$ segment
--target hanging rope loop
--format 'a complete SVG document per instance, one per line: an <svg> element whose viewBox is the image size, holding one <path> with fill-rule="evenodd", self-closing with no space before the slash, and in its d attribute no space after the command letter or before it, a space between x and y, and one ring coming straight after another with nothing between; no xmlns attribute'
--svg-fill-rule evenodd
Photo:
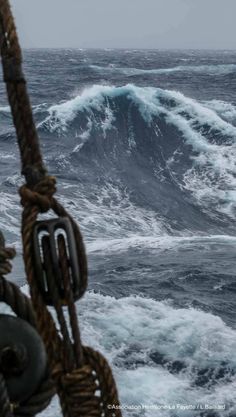
<svg viewBox="0 0 236 417"><path fill-rule="evenodd" d="M108 404L119 405L117 389L109 364L100 353L82 346L74 295L68 265L66 240L60 235L57 239L56 254L53 245L50 246L50 234L44 239L42 247L44 252L47 277L52 297L52 303L56 311L58 327L55 322L38 287L36 277L36 266L34 260L34 233L39 213L45 213L51 209L56 215L59 222L61 218L66 218L70 223L77 254L78 279L77 300L83 296L87 287L87 260L82 235L77 224L55 197L56 187L56 179L48 175L42 159L37 132L22 70L22 57L13 17L8 0L0 0L0 44L4 77L21 155L22 173L25 177L27 183L20 188L21 203L23 207L22 222L22 229L23 251L25 269L35 315L35 324L46 348L50 370L60 401L64 417L122 417L118 407L113 411L109 409ZM57 263L63 282L63 300L61 299L60 292L56 283L57 277L52 259ZM3 395L5 399L2 404L0 399L0 410L6 408L7 412L0 417L12 417L3 388ZM30 415L29 410L26 406L24 415L21 408L22 414L18 413L17 417ZM31 412L38 412L36 405L32 404ZM9 264L7 259L4 268L9 271ZM39 405L46 402L40 396ZM67 318L65 312L64 305L67 310ZM0 381L0 396L1 394L1 379Z"/></svg>
<svg viewBox="0 0 236 417"><path fill-rule="evenodd" d="M35 316L30 299L24 294L21 291L17 285L6 280L3 275L5 275L11 271L11 265L10 261L15 257L15 250L12 248L6 248L2 234L0 232L0 302L3 302L12 309L13 313L19 318L30 324L31 326L35 328L36 324ZM9 398L6 381L2 373L0 371L0 407L1 417L32 417L44 410L49 404L56 391L47 371L43 380L35 393L32 395L24 402L16 404L12 404ZM3 334L1 338L5 338Z"/></svg>

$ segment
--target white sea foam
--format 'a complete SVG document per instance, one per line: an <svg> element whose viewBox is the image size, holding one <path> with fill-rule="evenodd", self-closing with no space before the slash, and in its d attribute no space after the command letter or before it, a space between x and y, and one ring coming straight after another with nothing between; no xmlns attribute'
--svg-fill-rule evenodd
<svg viewBox="0 0 236 417"><path fill-rule="evenodd" d="M196 122L203 126L205 125L210 126L211 129L219 130L221 134L235 138L236 132L236 128L226 121L221 118L214 110L207 107L195 100L185 96L181 93L175 91L163 90L163 98L166 98L170 100L175 100L175 106L169 108L170 112L169 116L171 119L171 114L180 116L185 119L186 115L190 116L190 120L186 120L191 128L195 131ZM203 138L206 143L208 142L207 138ZM194 145L197 146L197 143ZM209 145L212 146L212 144Z"/></svg>
<svg viewBox="0 0 236 417"><path fill-rule="evenodd" d="M226 235L210 235L206 236L202 233L191 235L187 230L181 232L181 235L174 235L166 220L153 210L140 207L132 202L127 191L121 189L116 186L107 184L105 187L95 187L89 193L89 190L84 191L82 187L65 183L61 185L60 198L64 206L79 223L84 235L87 250L89 254L109 254L126 252L131 248L142 251L143 248L156 251L178 249L180 246L184 248L200 245L217 244L230 245L235 242L235 237ZM2 219L0 226L4 233L8 233L8 241L10 244L20 240L20 212L19 195L3 192L0 195L0 210ZM9 179L13 181L13 185L19 184L20 179L17 176ZM68 193L68 188L70 188L70 197L67 197ZM17 243L17 249L21 249L21 245Z"/></svg>
<svg viewBox="0 0 236 417"><path fill-rule="evenodd" d="M234 372L236 368L236 332L225 324L219 317L193 309L181 309L173 308L169 302L158 302L151 299L131 296L119 299L90 292L78 304L83 343L101 351L107 357L113 368L120 394L121 404L126 405L155 405L199 404L225 404L227 411L222 415L229 416L230 412L235 413L234 396L236 385L235 375L221 381L207 389L194 385L194 381L196 369L212 368L218 370L225 362ZM180 361L186 366L180 373L172 373L168 368L153 361L155 352L162 356L167 362ZM194 411L177 411L176 416L197 416ZM171 411L163 410L158 414L162 417L169 417L173 415ZM147 417L152 417L156 416L157 411L147 410L143 415ZM54 406L54 414L59 416L58 406ZM131 412L124 412L124 415L136 415ZM46 416L53 416L51 408Z"/></svg>
<svg viewBox="0 0 236 417"><path fill-rule="evenodd" d="M211 101L206 101L202 103L209 108L214 111L219 115L231 123L236 121L236 106L230 103L220 100L209 100Z"/></svg>
<svg viewBox="0 0 236 417"><path fill-rule="evenodd" d="M89 140L91 131L96 118L96 110L104 113L99 123L105 137L107 130L113 128L115 119L108 99L113 100L124 95L136 105L145 121L151 126L154 118L163 116L167 122L175 126L182 134L187 144L191 146L195 152L193 158L194 164L184 175L182 184L180 186L191 192L196 202L206 208L214 206L214 213L221 212L233 217L236 204L236 195L234 191L236 187L236 128L230 123L236 114L235 107L229 103L215 101L200 103L178 92L158 89L150 87L138 87L130 84L122 87L96 85L90 88L85 89L82 93L71 100L48 108L49 115L42 123L52 130L66 130L77 116L80 111L86 110L88 114L87 128L79 134L82 142L75 147L74 151L79 152L85 140ZM206 127L208 133L214 132L216 139L219 135L223 138L218 145L216 141L210 141L205 132ZM171 165L175 160L174 156L168 165L171 171ZM131 149L135 144L135 138L133 138ZM46 103L42 103L45 110Z"/></svg>
<svg viewBox="0 0 236 417"><path fill-rule="evenodd" d="M109 254L126 252L130 248L134 248L142 251L144 248L155 251L159 250L163 251L181 248L181 249L185 249L193 247L197 250L197 245L206 247L208 245L224 245L225 247L236 243L236 237L228 235L212 235L204 236L203 234L193 235L189 235L175 236L164 233L160 236L156 236L152 235L148 236L136 235L131 236L120 239L99 238L87 242L87 250L89 254L92 253Z"/></svg>
<svg viewBox="0 0 236 417"><path fill-rule="evenodd" d="M126 95L138 105L145 119L151 121L152 111L155 115L157 110L155 101L155 96L158 90L151 88L141 88L133 85L129 85L122 87L118 87L99 85L95 85L82 91L82 93L76 97L68 101L52 106L48 110L49 115L41 124L41 126L45 126L52 131L59 130L66 130L69 125L77 116L79 112L87 111L90 116L96 111L100 111L102 112L107 110L109 114L109 123L106 123L106 129L110 127L114 119L111 115L111 111L107 98L114 99Z"/></svg>
<svg viewBox="0 0 236 417"><path fill-rule="evenodd" d="M63 203L67 209L71 212L74 217L78 219L85 235L89 241L96 239L104 239L108 240L118 236L122 239L127 237L133 239L136 235L141 236L163 236L166 232L165 221L153 210L149 210L136 206L130 199L128 192L125 190L121 190L116 186L107 184L106 186L93 188L91 195L76 187L71 189L70 195L70 199L63 197ZM75 204L71 205L72 199Z"/></svg>
<svg viewBox="0 0 236 417"><path fill-rule="evenodd" d="M0 226L0 230L4 233L11 234L12 238L11 242L18 238L20 231L20 226L19 222L20 216L20 211L19 196L16 194L12 194L2 191L0 194L0 211L1 215Z"/></svg>
<svg viewBox="0 0 236 417"><path fill-rule="evenodd" d="M127 404L184 403L197 403L202 396L208 403L217 400L216 396L220 394L220 400L224 403L234 399L230 387L236 386L235 376L225 388L226 383L221 384L215 389L209 390L206 395L205 390L192 385L194 372L194 368L220 367L223 362L228 363L232 369L236 370L236 332L225 325L221 318L193 309L176 309L166 302L159 302L149 299L131 296L117 300L112 297L106 297L90 292L80 304L82 331L85 342L101 350L109 359L113 365L120 389L122 402ZM158 352L168 361L183 361L187 369L179 375L174 375L152 362L149 356L150 352ZM126 363L130 363L129 370ZM170 411L165 415L171 415Z"/></svg>
<svg viewBox="0 0 236 417"><path fill-rule="evenodd" d="M217 64L215 65L182 65L174 67L167 68L149 69L133 68L129 68L113 66L113 67L109 66L105 67L94 65L90 65L90 68L100 72L108 71L109 72L115 72L120 73L126 76L151 75L166 75L174 73L183 72L188 72L198 74L206 74L214 76L219 75L217 76L222 76L230 74L235 73L236 69L236 64Z"/></svg>
<svg viewBox="0 0 236 417"><path fill-rule="evenodd" d="M48 104L46 103L42 103L37 105L32 106L32 108L35 113L40 112L47 109L48 108ZM11 112L10 106L0 106L0 113L5 113L10 114Z"/></svg>
<svg viewBox="0 0 236 417"><path fill-rule="evenodd" d="M89 140L92 126L97 123L97 111L103 115L99 123L105 137L107 130L114 127L115 118L110 106L109 99L115 102L117 98L126 96L139 110L142 117L151 128L154 118L164 117L167 123L174 125L182 134L186 143L190 145L195 152L193 156L194 166L186 172L181 186L192 193L197 203L209 206L209 203L213 204L216 211L223 212L230 216L234 216L234 209L236 202L236 198L233 191L236 187L236 127L230 123L235 116L236 111L232 104L216 101L201 103L178 92L147 87L138 87L131 84L121 87L95 85L84 90L81 94L69 101L50 107L48 116L42 124L52 131L58 130L66 131L70 124L78 115L78 113L86 111L88 120L87 129L79 135L84 140ZM79 151L83 145L79 144L74 151ZM208 137L215 135L215 140ZM155 121L155 127L159 123ZM219 144L216 142L220 138ZM171 162L169 168L171 169Z"/></svg>
<svg viewBox="0 0 236 417"><path fill-rule="evenodd" d="M10 107L11 106L0 106L0 112L5 113L10 113L11 112Z"/></svg>
<svg viewBox="0 0 236 417"><path fill-rule="evenodd" d="M12 153L6 152L1 152L0 157L2 160L7 159L5 160L11 159L15 160L17 159L15 154L11 152Z"/></svg>
<svg viewBox="0 0 236 417"><path fill-rule="evenodd" d="M53 130L59 127L65 129L77 116L79 112L87 111L89 113L96 111L102 111L110 109L107 99L115 99L118 97L126 96L136 104L145 120L150 123L153 117L163 112L169 111L181 116L185 112L191 116L190 125L194 125L194 121L202 124L206 123L228 135L235 136L236 130L231 124L221 118L214 110L209 108L209 101L206 107L195 100L187 97L180 93L175 91L164 90L151 87L138 87L132 84L127 84L126 86L120 87L97 85L84 89L81 94L70 100L57 105L51 106L48 110L49 116L44 122L48 122ZM115 120L109 115L109 125ZM176 104L171 106L171 100ZM163 105L163 100L168 101Z"/></svg>
<svg viewBox="0 0 236 417"><path fill-rule="evenodd" d="M185 97L181 94L177 92L170 92L171 96L174 97L179 104L173 109L167 113L167 120L178 128L184 135L186 141L198 154L193 157L194 163L193 167L186 172L184 176L184 188L192 192L196 201L202 206L208 207L213 205L216 211L223 212L228 215L234 217L234 212L236 205L236 196L234 192L236 185L236 140L236 128L228 122L222 119L214 110L207 108L194 100ZM198 123L209 127L209 133L215 132L215 141L209 141L206 133L201 133L202 129L195 129ZM221 143L217 145L216 141L219 136L222 138ZM185 117L186 112L191 118Z"/></svg>

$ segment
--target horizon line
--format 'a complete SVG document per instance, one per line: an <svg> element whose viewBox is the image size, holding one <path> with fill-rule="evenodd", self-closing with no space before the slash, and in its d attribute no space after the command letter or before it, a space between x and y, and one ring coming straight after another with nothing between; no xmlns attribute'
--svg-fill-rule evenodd
<svg viewBox="0 0 236 417"><path fill-rule="evenodd" d="M22 46L22 49L28 50L37 49L62 49L66 50L70 49L75 50L101 50L105 51L114 50L128 50L133 51L137 50L142 51L146 50L155 51L236 51L236 47L234 48L215 48L211 47L199 48L192 47L194 48L187 47L189 48L175 47L160 47L156 48L148 47L145 48L141 47L90 47L92 46L88 47L62 46L64 47L56 46Z"/></svg>

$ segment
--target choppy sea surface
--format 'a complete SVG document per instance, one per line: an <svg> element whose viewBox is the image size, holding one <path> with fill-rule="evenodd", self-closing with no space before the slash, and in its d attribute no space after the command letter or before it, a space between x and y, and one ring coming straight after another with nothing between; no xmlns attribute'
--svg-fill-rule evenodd
<svg viewBox="0 0 236 417"><path fill-rule="evenodd" d="M58 176L58 198L78 221L84 236L89 262L89 292L77 305L84 343L102 351L112 364L119 388L121 401L125 408L124 416L165 417L236 417L236 223L236 51L84 50L69 50L28 50L24 52L24 67L45 161L51 174ZM8 243L16 246L18 253L11 278L24 287L25 281L21 259L20 226L20 200L16 190L22 182L15 134L2 82L0 88L0 154L1 158L0 181L0 226ZM44 416L59 417L58 406L54 403Z"/></svg>

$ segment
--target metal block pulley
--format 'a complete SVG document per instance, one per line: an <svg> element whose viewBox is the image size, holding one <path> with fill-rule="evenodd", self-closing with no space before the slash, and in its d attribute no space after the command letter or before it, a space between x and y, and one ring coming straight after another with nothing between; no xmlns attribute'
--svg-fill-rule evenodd
<svg viewBox="0 0 236 417"><path fill-rule="evenodd" d="M33 236L34 261L36 278L39 290L42 294L43 298L47 305L53 305L53 292L56 292L62 303L66 304L66 292L64 275L67 274L69 278L70 287L72 291L74 300L75 302L79 297L79 290L80 270L76 244L74 233L70 220L65 217L55 219L36 222L34 229ZM63 255L61 254L60 249L61 243L63 247Z"/></svg>

